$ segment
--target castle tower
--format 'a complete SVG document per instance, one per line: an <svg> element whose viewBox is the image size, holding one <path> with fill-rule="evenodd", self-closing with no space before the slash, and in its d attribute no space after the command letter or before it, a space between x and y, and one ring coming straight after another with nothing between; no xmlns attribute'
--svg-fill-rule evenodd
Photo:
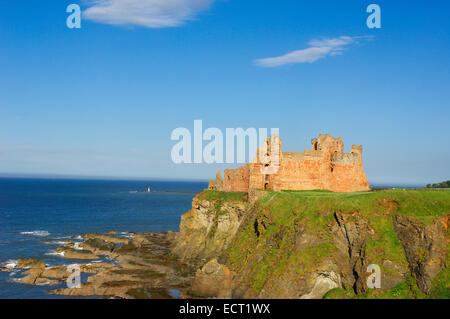
<svg viewBox="0 0 450 319"><path fill-rule="evenodd" d="M312 147L312 151L322 151L330 153L343 153L343 144L342 139L341 137L335 138L328 134L324 135L320 134L318 138L313 138L311 141Z"/></svg>

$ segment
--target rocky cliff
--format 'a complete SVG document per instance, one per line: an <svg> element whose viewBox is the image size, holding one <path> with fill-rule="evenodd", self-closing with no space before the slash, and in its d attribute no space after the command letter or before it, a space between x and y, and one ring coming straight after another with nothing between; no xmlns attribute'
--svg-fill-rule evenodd
<svg viewBox="0 0 450 319"><path fill-rule="evenodd" d="M247 205L246 194L242 193L227 193L216 191L206 191L196 196L192 202L192 209L187 213L182 216L180 224L180 232L168 234L170 235L174 244L172 251L183 260L195 266L202 265L214 258L218 258L226 249L234 237L247 210Z"/></svg>
<svg viewBox="0 0 450 319"><path fill-rule="evenodd" d="M192 209L182 217L179 233L171 234L172 252L197 269L191 293L201 297L267 298L449 298L450 283L448 266L450 191L387 190L375 192L337 193L322 191L301 191L277 192L269 191L252 204L247 203L245 193L228 193L216 191L204 191L193 200ZM374 267L380 270L379 288L368 287L374 276L369 270Z"/></svg>

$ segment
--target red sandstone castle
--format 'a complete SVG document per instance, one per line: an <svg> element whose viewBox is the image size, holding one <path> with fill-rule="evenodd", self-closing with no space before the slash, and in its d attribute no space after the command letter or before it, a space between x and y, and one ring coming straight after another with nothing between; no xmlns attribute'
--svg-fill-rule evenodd
<svg viewBox="0 0 450 319"><path fill-rule="evenodd" d="M258 190L327 190L339 192L365 191L370 189L367 178L363 170L362 153L362 146L352 145L350 153L343 153L343 143L341 138L334 138L329 135L320 134L318 138L312 139L312 150L306 150L302 152L281 152L282 141L277 134L266 139L263 146L253 161L236 169L225 169L223 181L219 170L215 181L211 179L208 189L232 192L247 192L251 195Z"/></svg>

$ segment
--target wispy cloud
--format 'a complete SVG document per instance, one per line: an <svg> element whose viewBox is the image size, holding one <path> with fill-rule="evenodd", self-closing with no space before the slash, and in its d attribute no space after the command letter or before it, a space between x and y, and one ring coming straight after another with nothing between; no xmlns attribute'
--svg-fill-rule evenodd
<svg viewBox="0 0 450 319"><path fill-rule="evenodd" d="M303 63L312 63L327 56L331 56L341 54L345 47L362 39L369 39L372 37L364 36L355 37L345 36L340 36L342 37L327 39L313 40L308 43L310 47L303 49L294 51L281 56L258 59L254 61L256 65L263 67L275 67L288 64Z"/></svg>
<svg viewBox="0 0 450 319"><path fill-rule="evenodd" d="M114 25L132 25L153 28L175 27L181 25L190 20L193 20L197 13L208 9L215 0L86 0L88 8L83 11L84 18L97 22Z"/></svg>

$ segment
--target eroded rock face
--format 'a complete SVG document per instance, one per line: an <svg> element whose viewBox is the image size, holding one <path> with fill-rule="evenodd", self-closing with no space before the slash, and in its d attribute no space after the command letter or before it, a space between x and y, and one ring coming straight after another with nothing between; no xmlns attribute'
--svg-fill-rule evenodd
<svg viewBox="0 0 450 319"><path fill-rule="evenodd" d="M345 213L336 211L335 216L336 222L331 229L333 236L335 246L339 249L339 254L336 255L336 260L340 263L339 267L342 278L342 284L345 289L353 288L356 293L360 293L367 290L367 278L371 274L367 272L367 267L373 262L366 257L366 250L367 242L375 236L375 231L371 227L367 219L357 212ZM384 259L380 265L385 270L381 272L380 290L388 290L405 281L407 276L408 269L403 265L399 265L388 259Z"/></svg>
<svg viewBox="0 0 450 319"><path fill-rule="evenodd" d="M262 298L291 299L320 299L330 290L334 288L342 287L341 276L339 273L339 268L333 260L332 258L327 258L313 268L312 270L301 274L292 269L278 276L270 278L265 284L263 288L259 294L252 296L252 291L248 290L243 297L248 298Z"/></svg>
<svg viewBox="0 0 450 319"><path fill-rule="evenodd" d="M246 204L242 202L234 201L222 203L219 207L215 207L215 202L201 199L198 196L193 199L192 205L192 209L181 217L180 232L172 234L173 247L171 251L184 260L188 260L195 264L202 265L208 260L214 258L218 258L232 240L238 229L246 209Z"/></svg>
<svg viewBox="0 0 450 319"><path fill-rule="evenodd" d="M339 275L333 271L326 271L317 274L311 291L308 293L301 296L300 299L321 299L330 289L341 287L341 279Z"/></svg>
<svg viewBox="0 0 450 319"><path fill-rule="evenodd" d="M231 298L231 291L232 275L230 270L225 266L219 263L218 263L217 259L213 259L204 265L201 269L197 270L191 291L195 295L203 297Z"/></svg>
<svg viewBox="0 0 450 319"><path fill-rule="evenodd" d="M366 269L365 250L367 241L371 231L367 220L358 214L358 212L348 213L337 212L335 215L336 222L340 232L335 232L336 237L335 238L336 246L340 248L341 252L346 252L348 259L348 266L343 269L346 286L352 285L353 287L358 293L363 291L367 288L366 283Z"/></svg>
<svg viewBox="0 0 450 319"><path fill-rule="evenodd" d="M419 288L422 292L426 293L430 290L432 280L440 271L446 267L447 249L448 240L446 234L449 224L450 214L440 219L432 225L424 226L410 218L403 216L394 216L394 228L400 240L405 251L408 262L412 273L415 277Z"/></svg>

